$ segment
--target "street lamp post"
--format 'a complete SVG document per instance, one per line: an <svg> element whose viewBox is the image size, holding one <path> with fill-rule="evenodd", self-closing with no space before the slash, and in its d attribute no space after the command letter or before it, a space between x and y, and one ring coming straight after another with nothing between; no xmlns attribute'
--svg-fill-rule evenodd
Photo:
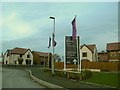
<svg viewBox="0 0 120 90"><path fill-rule="evenodd" d="M48 18L53 19L53 27L52 40L52 47L53 51L52 60L52 75L54 75L54 45L55 33L55 17L50 17Z"/></svg>

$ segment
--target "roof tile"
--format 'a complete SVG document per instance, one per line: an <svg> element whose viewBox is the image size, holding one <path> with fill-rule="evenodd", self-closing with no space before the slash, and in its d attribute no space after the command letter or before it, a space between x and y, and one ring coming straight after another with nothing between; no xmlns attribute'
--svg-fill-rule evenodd
<svg viewBox="0 0 120 90"><path fill-rule="evenodd" d="M17 47L11 50L11 54L25 54L25 52L29 49L23 48L19 48Z"/></svg>
<svg viewBox="0 0 120 90"><path fill-rule="evenodd" d="M107 46L107 51L116 51L120 50L120 42L116 42L114 43L108 43Z"/></svg>
<svg viewBox="0 0 120 90"><path fill-rule="evenodd" d="M48 56L49 53L43 52L41 52L33 51L40 56Z"/></svg>

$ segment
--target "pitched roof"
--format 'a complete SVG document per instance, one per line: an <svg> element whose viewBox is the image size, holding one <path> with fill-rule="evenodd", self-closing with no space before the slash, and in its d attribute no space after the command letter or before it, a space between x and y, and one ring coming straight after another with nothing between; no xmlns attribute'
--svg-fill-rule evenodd
<svg viewBox="0 0 120 90"><path fill-rule="evenodd" d="M44 52L32 51L34 52L40 56L48 56L50 54L45 52Z"/></svg>
<svg viewBox="0 0 120 90"><path fill-rule="evenodd" d="M16 47L17 48L12 49L10 53L13 54L25 54L26 53L28 49L24 48L20 48Z"/></svg>
<svg viewBox="0 0 120 90"><path fill-rule="evenodd" d="M107 43L107 51L116 51L120 50L120 42L117 42L113 43Z"/></svg>
<svg viewBox="0 0 120 90"><path fill-rule="evenodd" d="M94 52L94 50L96 47L96 45L94 44L92 45L87 45L89 49L93 52Z"/></svg>
<svg viewBox="0 0 120 90"><path fill-rule="evenodd" d="M92 51L90 52L94 52L94 50L96 47L96 45L95 44L87 45L85 44L81 46L81 49L84 45L85 46L90 50Z"/></svg>

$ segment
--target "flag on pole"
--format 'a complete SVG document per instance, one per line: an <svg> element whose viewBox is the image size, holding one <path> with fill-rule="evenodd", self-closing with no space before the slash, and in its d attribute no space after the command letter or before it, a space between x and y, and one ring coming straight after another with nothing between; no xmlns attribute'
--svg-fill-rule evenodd
<svg viewBox="0 0 120 90"><path fill-rule="evenodd" d="M53 41L52 39L53 43L52 45L53 45L54 48L56 46L57 42L55 40L55 36L53 32Z"/></svg>
<svg viewBox="0 0 120 90"><path fill-rule="evenodd" d="M76 39L76 19L75 17L71 23L72 23L72 40L75 41Z"/></svg>
<svg viewBox="0 0 120 90"><path fill-rule="evenodd" d="M49 36L49 40L48 44L49 42L48 48L50 48L51 44L51 38Z"/></svg>

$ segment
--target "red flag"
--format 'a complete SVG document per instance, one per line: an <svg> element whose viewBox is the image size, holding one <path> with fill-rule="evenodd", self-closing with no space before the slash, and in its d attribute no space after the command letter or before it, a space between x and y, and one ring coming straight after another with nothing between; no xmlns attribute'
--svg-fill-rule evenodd
<svg viewBox="0 0 120 90"><path fill-rule="evenodd" d="M48 48L50 48L51 44L51 38L49 36L49 44Z"/></svg>
<svg viewBox="0 0 120 90"><path fill-rule="evenodd" d="M76 39L76 19L75 17L71 23L72 23L72 40L75 41Z"/></svg>

